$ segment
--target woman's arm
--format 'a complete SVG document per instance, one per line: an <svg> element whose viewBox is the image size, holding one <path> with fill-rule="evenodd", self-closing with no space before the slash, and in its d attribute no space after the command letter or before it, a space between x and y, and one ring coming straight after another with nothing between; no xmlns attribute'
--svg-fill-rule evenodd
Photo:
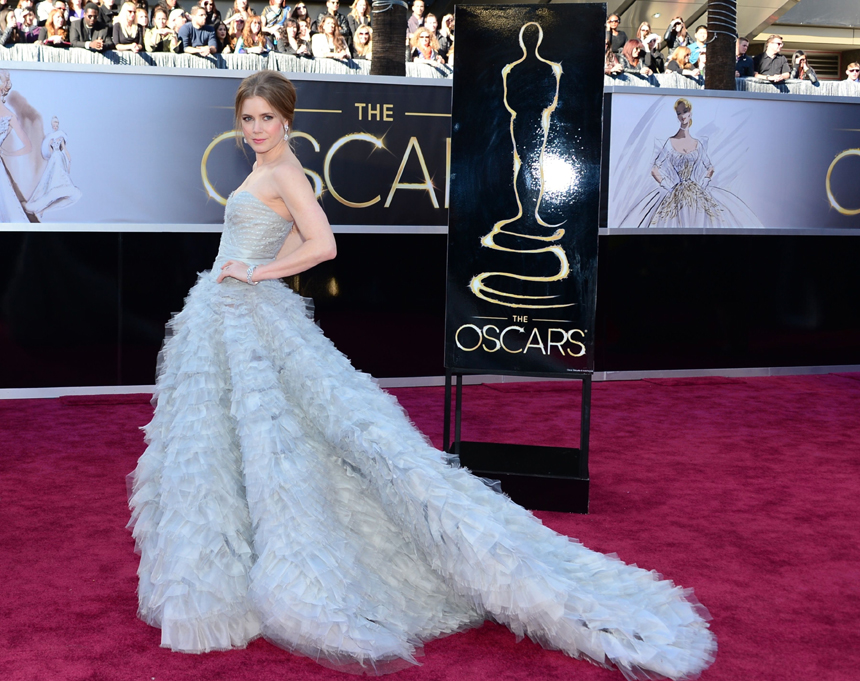
<svg viewBox="0 0 860 681"><path fill-rule="evenodd" d="M275 189L294 219L294 228L283 244L275 261L256 268L253 274L253 281L281 278L301 273L322 262L332 259L336 256L336 242L325 214L317 201L301 166L297 164L284 164L274 170ZM247 267L242 263L232 260L225 263L218 278L219 282L228 276L247 282Z"/></svg>

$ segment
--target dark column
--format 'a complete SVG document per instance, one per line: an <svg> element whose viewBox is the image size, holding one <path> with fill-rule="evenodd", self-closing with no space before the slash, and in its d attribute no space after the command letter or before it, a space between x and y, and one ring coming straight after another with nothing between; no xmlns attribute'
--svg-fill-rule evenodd
<svg viewBox="0 0 860 681"><path fill-rule="evenodd" d="M371 75L405 76L405 67L406 51L405 42L407 26L407 4L401 0L377 0L372 3L373 17L373 51L371 65Z"/></svg>
<svg viewBox="0 0 860 681"><path fill-rule="evenodd" d="M737 17L737 3L733 0L708 0L708 23L709 43L707 48L705 78L705 89L728 90L735 90L735 76Z"/></svg>

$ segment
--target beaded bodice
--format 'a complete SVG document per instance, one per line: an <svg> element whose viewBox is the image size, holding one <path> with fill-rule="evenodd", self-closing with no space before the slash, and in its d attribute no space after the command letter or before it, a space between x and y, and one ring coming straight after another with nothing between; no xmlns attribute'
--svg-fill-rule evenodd
<svg viewBox="0 0 860 681"><path fill-rule="evenodd" d="M8 133L11 128L11 116L6 116L4 117L0 117L0 145L5 140Z"/></svg>
<svg viewBox="0 0 860 681"><path fill-rule="evenodd" d="M222 262L231 259L240 260L248 264L263 264L275 258L291 229L293 223L286 220L248 191L243 190L230 195L226 204L224 226L217 261Z"/></svg>

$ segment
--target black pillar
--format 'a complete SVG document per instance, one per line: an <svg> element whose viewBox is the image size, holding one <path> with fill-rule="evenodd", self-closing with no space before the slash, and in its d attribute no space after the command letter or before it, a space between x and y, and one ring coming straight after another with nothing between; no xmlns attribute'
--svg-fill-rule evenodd
<svg viewBox="0 0 860 681"><path fill-rule="evenodd" d="M375 0L372 5L373 17L373 46L371 68L371 75L405 76L405 69L406 47L405 42L407 27L407 8L405 3L400 0Z"/></svg>
<svg viewBox="0 0 860 681"><path fill-rule="evenodd" d="M725 90L735 90L736 41L737 35L737 4L735 0L708 0L708 27L709 41L706 54L705 85L706 89Z"/></svg>

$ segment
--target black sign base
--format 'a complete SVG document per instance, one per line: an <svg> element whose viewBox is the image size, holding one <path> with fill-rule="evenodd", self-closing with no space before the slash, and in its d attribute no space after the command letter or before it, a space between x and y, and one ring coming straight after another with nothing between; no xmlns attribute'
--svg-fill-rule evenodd
<svg viewBox="0 0 860 681"><path fill-rule="evenodd" d="M477 476L499 481L502 489L514 502L530 510L539 510L587 514L589 502L589 479L577 477L580 464L580 450L576 448L565 448L461 441L459 445L460 464Z"/></svg>

